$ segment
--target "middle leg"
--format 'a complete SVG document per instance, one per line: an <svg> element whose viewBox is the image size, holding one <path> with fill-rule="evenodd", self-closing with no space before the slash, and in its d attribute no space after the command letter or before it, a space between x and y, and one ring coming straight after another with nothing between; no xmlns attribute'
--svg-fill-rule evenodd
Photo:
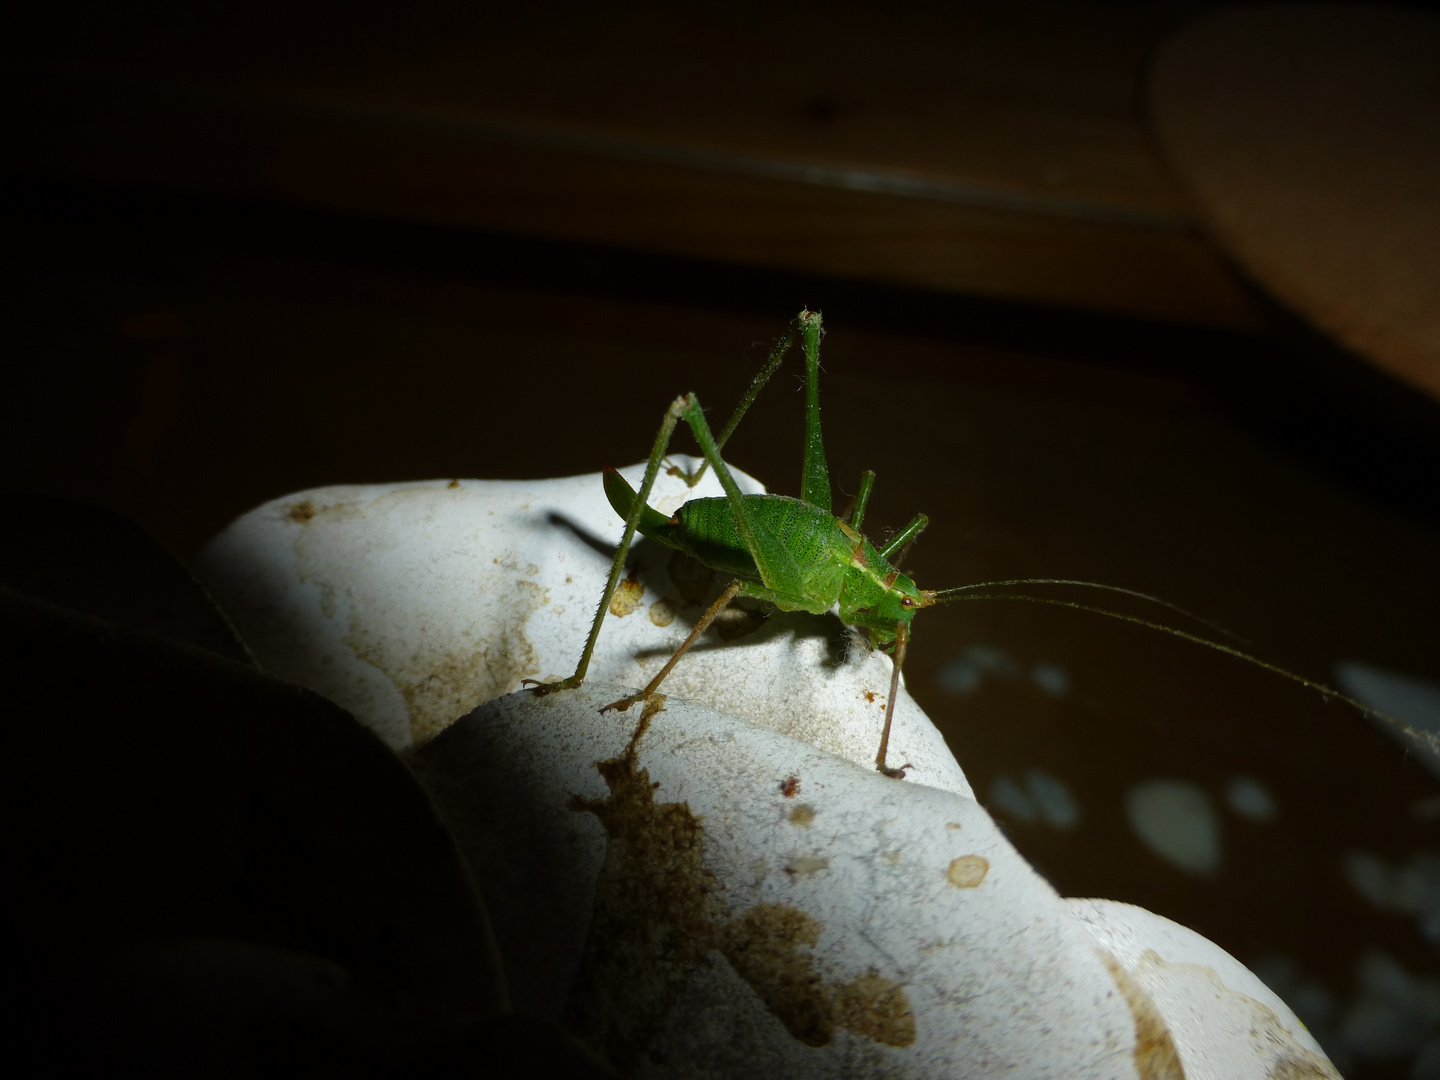
<svg viewBox="0 0 1440 1080"><path fill-rule="evenodd" d="M721 595L694 626L688 636L653 679L639 692L605 706L601 712L612 710L624 711L637 702L649 700L657 691L660 685L681 658L707 629L736 596L744 590L745 582L736 579Z"/></svg>

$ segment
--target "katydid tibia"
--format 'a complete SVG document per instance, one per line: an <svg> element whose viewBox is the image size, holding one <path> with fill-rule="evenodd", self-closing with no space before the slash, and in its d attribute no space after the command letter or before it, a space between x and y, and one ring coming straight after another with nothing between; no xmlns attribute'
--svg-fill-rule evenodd
<svg viewBox="0 0 1440 1080"><path fill-rule="evenodd" d="M576 672L560 682L535 686L540 693L579 686L585 677L603 622L621 578L636 532L689 555L734 579L696 624L686 639L644 689L605 707L624 711L634 703L655 701L664 678L732 600L742 596L765 600L782 611L837 612L844 624L867 629L872 642L890 651L893 661L889 695L875 763L881 773L899 780L910 766L891 767L887 761L888 743L912 619L919 609L959 599L1014 599L1065 606L1141 624L1243 659L1410 731L1408 727L1338 692L1220 642L1137 617L1061 599L984 591L992 588L1035 584L1085 586L1139 598L1196 618L1173 604L1127 588L1069 579L1030 578L976 584L938 591L922 590L893 564L929 522L921 513L879 549L860 533L876 474L863 472L854 505L846 518L835 517L821 431L818 400L820 314L806 310L794 319L717 438L713 435L695 394L681 395L669 406L652 448L638 493L614 468L605 468L604 487L609 503L626 524ZM800 340L806 366L805 440L800 497L742 493L721 456L721 449L795 341ZM713 467L725 496L691 499L668 518L647 504L676 426L684 420L704 454L699 469L679 475L692 487Z"/></svg>

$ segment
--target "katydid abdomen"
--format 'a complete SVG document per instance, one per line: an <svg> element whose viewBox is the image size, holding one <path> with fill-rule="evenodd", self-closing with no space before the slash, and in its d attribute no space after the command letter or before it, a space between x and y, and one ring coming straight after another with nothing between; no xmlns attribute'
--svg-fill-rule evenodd
<svg viewBox="0 0 1440 1080"><path fill-rule="evenodd" d="M878 552L859 532L828 512L797 498L768 494L742 495L741 504L754 520L763 524L769 542L780 544L800 571L800 589L777 594L767 590L765 597L782 610L805 610L820 614L838 604L845 623L867 627L880 645L894 640L896 622L908 624L916 606L925 606L923 595ZM636 527L644 535L694 557L708 567L750 583L768 585L751 554L729 497L713 497L688 500L670 519L646 506ZM607 497L618 514L628 517L636 494L618 473L608 470L605 479Z"/></svg>
<svg viewBox="0 0 1440 1080"><path fill-rule="evenodd" d="M675 523L668 536L655 537L689 554L714 569L757 582L763 580L746 546L734 513L726 497L693 499L680 507L673 519ZM746 508L757 513L774 536L781 541L799 566L822 572L831 566L848 564L851 545L844 536L833 516L790 496L768 495L745 495Z"/></svg>

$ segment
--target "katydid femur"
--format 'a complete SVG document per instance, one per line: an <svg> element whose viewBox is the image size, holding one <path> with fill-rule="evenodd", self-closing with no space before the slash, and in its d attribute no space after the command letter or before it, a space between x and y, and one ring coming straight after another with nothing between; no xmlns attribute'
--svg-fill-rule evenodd
<svg viewBox="0 0 1440 1080"><path fill-rule="evenodd" d="M713 436L695 394L679 396L669 407L657 434L638 493L611 467L604 470L604 487L611 506L625 521L622 538L575 674L559 682L536 686L541 693L579 686L585 677L604 618L619 583L636 531L734 578L644 690L604 707L624 711L634 703L651 701L674 666L732 600L745 596L766 601L781 610L823 614L835 608L844 624L867 629L872 642L891 651L893 666L875 767L886 776L899 779L910 766L892 767L887 764L888 744L913 615L922 608L954 600L1013 599L1060 605L1137 623L1237 657L1336 698L1415 734L1412 729L1330 688L1262 660L1229 645L1134 616L1060 599L990 592L992 588L1039 584L1082 586L1119 593L1156 603L1194 619L1188 612L1153 596L1116 586L1065 579L1033 578L981 583L937 591L923 590L893 565L929 522L921 513L879 549L859 532L876 475L871 470L862 473L853 509L845 519L834 516L820 424L818 398L820 314L806 310L794 319L718 436ZM805 439L800 497L742 493L720 454L722 447L798 338L806 364ZM693 473L679 473L691 487L712 467L726 495L689 500L668 518L647 503L676 426L682 419L689 425L705 459Z"/></svg>

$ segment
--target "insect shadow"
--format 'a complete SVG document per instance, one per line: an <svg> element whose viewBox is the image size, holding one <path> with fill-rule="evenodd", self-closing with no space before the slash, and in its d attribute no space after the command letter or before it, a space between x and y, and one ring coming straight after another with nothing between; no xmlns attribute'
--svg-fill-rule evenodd
<svg viewBox="0 0 1440 1080"><path fill-rule="evenodd" d="M610 543L584 528L576 522L558 511L550 511L546 516L547 524L569 531L575 538L608 560L613 560L618 545Z"/></svg>
<svg viewBox="0 0 1440 1080"><path fill-rule="evenodd" d="M826 650L820 666L830 671L843 666L853 648L869 649L867 644L857 644L854 634L832 613L818 615L802 611L784 612L764 602L743 598L731 604L712 625L711 632L690 651L765 645L784 635L796 640L815 639L823 641ZM723 593L727 579L689 555L646 540L631 547L636 555L637 580L673 603L678 612L696 613L705 610ZM673 653L672 646L658 646L636 652L637 659Z"/></svg>

